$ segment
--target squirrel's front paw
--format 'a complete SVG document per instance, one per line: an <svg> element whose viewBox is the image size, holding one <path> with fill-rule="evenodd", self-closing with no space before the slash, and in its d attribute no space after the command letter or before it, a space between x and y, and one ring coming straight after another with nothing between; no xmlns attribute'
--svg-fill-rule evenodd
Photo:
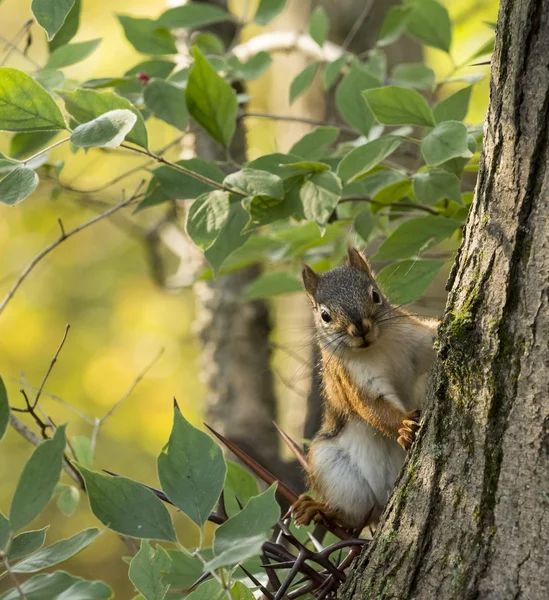
<svg viewBox="0 0 549 600"><path fill-rule="evenodd" d="M400 437L396 440L403 449L408 450L416 439L416 435L420 425L421 411L417 409L404 414L405 416L402 422L402 426L398 431Z"/></svg>
<svg viewBox="0 0 549 600"><path fill-rule="evenodd" d="M337 520L337 514L329 510L326 505L306 495L300 495L291 508L291 513L297 526L308 526L312 521L319 522L332 522Z"/></svg>

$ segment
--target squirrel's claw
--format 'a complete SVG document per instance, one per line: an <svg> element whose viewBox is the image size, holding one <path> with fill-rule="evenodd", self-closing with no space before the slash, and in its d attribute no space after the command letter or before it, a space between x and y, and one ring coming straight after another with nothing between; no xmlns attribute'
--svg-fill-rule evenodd
<svg viewBox="0 0 549 600"><path fill-rule="evenodd" d="M398 430L399 438L396 440L403 449L408 450L416 439L416 435L420 425L421 412L418 410L414 410L405 414L405 417L402 422L403 427Z"/></svg>
<svg viewBox="0 0 549 600"><path fill-rule="evenodd" d="M337 521L338 517L337 513L330 511L326 505L306 495L300 495L291 508L291 513L297 526L307 526L313 521L319 523L332 523Z"/></svg>

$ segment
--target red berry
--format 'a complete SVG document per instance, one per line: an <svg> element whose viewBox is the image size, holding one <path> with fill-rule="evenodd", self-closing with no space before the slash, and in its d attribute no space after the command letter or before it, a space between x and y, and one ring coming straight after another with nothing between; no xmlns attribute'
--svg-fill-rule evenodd
<svg viewBox="0 0 549 600"><path fill-rule="evenodd" d="M150 79L150 78L147 73L143 72L141 72L137 74L137 80L144 84L147 84Z"/></svg>

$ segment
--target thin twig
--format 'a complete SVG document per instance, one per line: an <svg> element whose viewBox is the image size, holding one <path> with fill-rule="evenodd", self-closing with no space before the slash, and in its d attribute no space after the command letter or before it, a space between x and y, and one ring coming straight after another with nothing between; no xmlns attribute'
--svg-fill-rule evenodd
<svg viewBox="0 0 549 600"><path fill-rule="evenodd" d="M120 399L106 412L104 416L95 420L91 441L91 450L93 455L95 448L100 427L120 406L131 394L148 372L160 358L164 352L164 348L162 348L152 361L140 372Z"/></svg>
<svg viewBox="0 0 549 600"><path fill-rule="evenodd" d="M40 261L58 246L67 239L94 224L111 215L119 210L135 201L139 197L138 192L144 183L143 180L137 187L132 195L128 199L124 199L119 203L111 207L105 211L62 235L35 256L23 271L6 295L0 304L0 315L23 282Z"/></svg>
<svg viewBox="0 0 549 600"><path fill-rule="evenodd" d="M21 587L14 573L11 569L8 561L6 556L4 552L0 552L0 556L3 564L13 583L21 599L22 600L26 600L26 596Z"/></svg>
<svg viewBox="0 0 549 600"><path fill-rule="evenodd" d="M360 28L363 24L371 10L373 5L373 0L368 0L364 8L360 15L353 25L345 39L342 45L342 52L348 51L347 50L354 39Z"/></svg>
<svg viewBox="0 0 549 600"><path fill-rule="evenodd" d="M263 118L278 121L298 122L318 126L325 126L336 127L342 131L351 135L358 136L357 131L347 126L316 119L290 115L278 115L261 112L246 112L239 114L238 118Z"/></svg>
<svg viewBox="0 0 549 600"><path fill-rule="evenodd" d="M364 196L351 196L349 197L344 197L339 200L339 203L356 202L365 202L373 204L377 206L389 207L393 206L405 208L412 208L421 211L426 212L433 215L439 216L440 214L437 210L427 206L410 202L395 202L388 204L378 202L371 198Z"/></svg>
<svg viewBox="0 0 549 600"><path fill-rule="evenodd" d="M7 51L6 55L0 64L0 66L4 66L10 56L12 52L16 52L25 58L30 62L38 69L42 69L42 66L29 56L26 51L19 49L17 45L24 34L29 31L30 27L33 23L32 19L25 23L22 27L14 37L12 42L0 34L0 38L6 45Z"/></svg>
<svg viewBox="0 0 549 600"><path fill-rule="evenodd" d="M18 412L31 412L35 409L38 404L41 395L46 382L54 366L64 345L67 338L68 332L70 328L70 324L67 324L65 327L64 333L61 341L52 359L39 387L32 405L32 410L29 410L30 406L25 409L21 409L13 408Z"/></svg>
<svg viewBox="0 0 549 600"><path fill-rule="evenodd" d="M48 152L56 147L65 143L69 141L71 137L67 137L62 139L47 147L39 151L33 155L23 161L22 162L23 165L26 165L31 161L41 155L47 152Z"/></svg>

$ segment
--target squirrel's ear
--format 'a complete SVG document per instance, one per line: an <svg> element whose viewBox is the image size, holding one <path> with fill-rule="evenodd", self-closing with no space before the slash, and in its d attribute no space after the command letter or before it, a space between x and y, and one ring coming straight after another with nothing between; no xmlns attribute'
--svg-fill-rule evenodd
<svg viewBox="0 0 549 600"><path fill-rule="evenodd" d="M313 301L315 297L319 279L319 275L312 269L308 265L304 264L302 268L302 277L305 290L312 301Z"/></svg>
<svg viewBox="0 0 549 600"><path fill-rule="evenodd" d="M367 261L357 249L351 246L348 246L347 253L347 260L346 262L347 266L354 267L365 272L372 278L374 277L373 271Z"/></svg>

